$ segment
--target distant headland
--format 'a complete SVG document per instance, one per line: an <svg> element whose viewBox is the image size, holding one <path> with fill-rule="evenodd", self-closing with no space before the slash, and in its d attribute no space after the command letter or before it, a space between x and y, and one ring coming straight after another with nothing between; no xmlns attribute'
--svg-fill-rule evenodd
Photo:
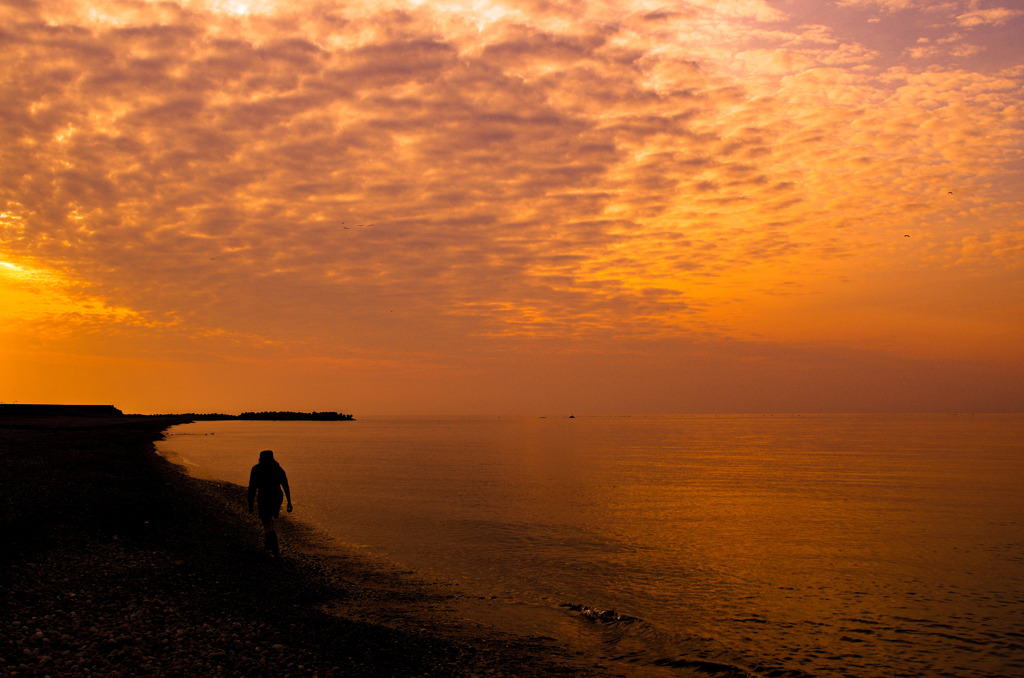
<svg viewBox="0 0 1024 678"><path fill-rule="evenodd" d="M235 415L220 413L186 413L143 415L127 415L112 405L69 405L47 404L14 404L0 403L0 416L118 418L136 416L200 421L223 420L294 421L354 421L354 415L331 411L298 412L294 411L250 411Z"/></svg>
<svg viewBox="0 0 1024 678"><path fill-rule="evenodd" d="M261 412L244 412L238 415L222 414L218 413L206 414L191 413L171 416L183 416L198 420L248 420L271 421L354 421L354 415L330 411L316 412L274 411L263 411Z"/></svg>

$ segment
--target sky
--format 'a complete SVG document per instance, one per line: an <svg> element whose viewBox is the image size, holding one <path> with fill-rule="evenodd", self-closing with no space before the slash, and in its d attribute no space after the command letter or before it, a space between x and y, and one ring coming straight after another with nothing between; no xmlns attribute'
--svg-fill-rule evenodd
<svg viewBox="0 0 1024 678"><path fill-rule="evenodd" d="M0 0L0 402L112 404L133 413L328 410L359 414L637 414L642 413L1024 411L1024 0L600 0L146 1Z"/></svg>

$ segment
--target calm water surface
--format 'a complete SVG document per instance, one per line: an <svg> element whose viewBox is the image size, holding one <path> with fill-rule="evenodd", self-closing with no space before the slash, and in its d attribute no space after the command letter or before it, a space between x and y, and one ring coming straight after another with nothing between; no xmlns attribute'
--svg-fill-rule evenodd
<svg viewBox="0 0 1024 678"><path fill-rule="evenodd" d="M506 615L517 629L564 637L578 633L599 638L600 652L627 673L663 672L687 675L697 663L713 673L737 667L753 675L866 676L1024 676L1024 415L847 416L733 416L529 418L363 418L354 422L204 422L175 427L159 449L198 475L244 484L260 449L273 449L290 476L298 516L318 523L344 543L497 601L490 614ZM590 623L561 603L583 604L633 617L612 623Z"/></svg>

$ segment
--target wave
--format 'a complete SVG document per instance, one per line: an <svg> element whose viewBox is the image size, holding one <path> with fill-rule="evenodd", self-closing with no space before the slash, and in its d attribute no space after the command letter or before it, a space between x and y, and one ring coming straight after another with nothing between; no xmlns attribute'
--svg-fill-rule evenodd
<svg viewBox="0 0 1024 678"><path fill-rule="evenodd" d="M813 678L803 671L775 666L768 661L748 663L726 651L713 649L715 644L712 639L693 637L682 637L664 632L642 618L582 603L563 603L559 606L576 614L583 622L595 625L600 631L604 647L610 659L637 667L649 666L664 669L678 669L678 675L701 675L722 678Z"/></svg>

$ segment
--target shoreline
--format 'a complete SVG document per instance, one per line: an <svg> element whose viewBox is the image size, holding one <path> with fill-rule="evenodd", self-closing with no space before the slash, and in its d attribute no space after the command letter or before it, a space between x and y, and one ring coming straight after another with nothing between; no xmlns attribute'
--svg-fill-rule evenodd
<svg viewBox="0 0 1024 678"><path fill-rule="evenodd" d="M189 422L187 418L128 417L105 419L65 417L0 417L0 459L7 469L0 504L0 565L5 573L0 591L0 616L8 621L0 630L0 676L181 675L272 676L609 676L621 674L548 638L519 636L497 628L469 625L452 614L451 593L344 552L294 516L278 522L285 557L276 561L263 552L258 521L245 511L245 487L196 479L155 452L154 444L172 424Z"/></svg>

